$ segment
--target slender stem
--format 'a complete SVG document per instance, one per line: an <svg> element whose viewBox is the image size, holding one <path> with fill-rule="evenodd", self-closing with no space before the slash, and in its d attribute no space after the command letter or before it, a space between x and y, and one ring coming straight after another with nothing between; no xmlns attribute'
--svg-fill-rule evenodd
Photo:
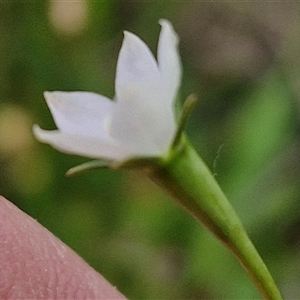
<svg viewBox="0 0 300 300"><path fill-rule="evenodd" d="M229 249L233 252L247 272L248 272L264 299L273 300L282 300L282 297L274 281L267 268L248 236L240 220L210 171L202 160L191 146L184 138L179 148L175 149L172 157L164 165L147 169L148 176L170 194L181 205L201 223L206 227Z"/></svg>

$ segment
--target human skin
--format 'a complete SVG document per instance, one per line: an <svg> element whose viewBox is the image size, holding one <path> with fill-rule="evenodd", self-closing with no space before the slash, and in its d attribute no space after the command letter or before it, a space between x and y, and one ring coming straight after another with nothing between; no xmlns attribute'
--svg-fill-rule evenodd
<svg viewBox="0 0 300 300"><path fill-rule="evenodd" d="M0 299L126 299L119 291L108 282L73 251L45 228L6 199L0 196Z"/></svg>

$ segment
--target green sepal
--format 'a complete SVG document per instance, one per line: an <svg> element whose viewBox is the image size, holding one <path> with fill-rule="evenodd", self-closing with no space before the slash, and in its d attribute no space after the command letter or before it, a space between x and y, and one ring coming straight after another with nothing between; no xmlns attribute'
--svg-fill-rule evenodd
<svg viewBox="0 0 300 300"><path fill-rule="evenodd" d="M91 170L100 169L129 169L142 168L140 169L150 168L154 166L161 166L164 164L164 160L162 158L154 157L149 158L147 157L135 157L130 159L118 162L107 161L103 160L95 160L87 162L77 166L73 167L66 172L66 176L71 177Z"/></svg>
<svg viewBox="0 0 300 300"><path fill-rule="evenodd" d="M181 110L181 114L179 120L177 130L174 139L172 143L171 149L176 148L181 139L181 137L184 131L187 120L196 104L198 99L197 100L197 96L194 94L192 94L188 96L184 102Z"/></svg>
<svg viewBox="0 0 300 300"><path fill-rule="evenodd" d="M110 168L112 163L110 162L112 161L98 160L93 160L74 167L73 167L66 172L66 176L70 177L76 175L86 172L90 170L108 168Z"/></svg>

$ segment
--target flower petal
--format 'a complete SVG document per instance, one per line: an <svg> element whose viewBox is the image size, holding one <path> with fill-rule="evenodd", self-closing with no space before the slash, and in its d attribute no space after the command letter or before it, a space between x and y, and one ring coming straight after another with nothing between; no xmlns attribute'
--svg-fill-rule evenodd
<svg viewBox="0 0 300 300"><path fill-rule="evenodd" d="M131 152L136 156L158 156L161 154L160 145L156 141L157 137L160 136L161 132L165 128L160 126L162 119L159 119L157 115L149 113L141 107L137 107L134 105L122 105L118 104L114 113L110 129L111 129L110 134L124 145L129 146L132 150Z"/></svg>
<svg viewBox="0 0 300 300"><path fill-rule="evenodd" d="M117 144L112 141L106 140L102 140L98 138L94 138L90 136L61 132L58 130L49 131L41 129L38 125L34 125L33 130L35 137L41 142L49 144L54 148L62 152L70 154L80 155L86 157L100 159L114 160L120 161L128 157L130 154L121 148Z"/></svg>
<svg viewBox="0 0 300 300"><path fill-rule="evenodd" d="M85 135L99 137L106 135L105 120L111 115L112 107L116 104L106 97L90 92L64 92L56 91L54 92L45 92L44 95L52 114L57 127L62 131L68 133L73 133L79 135Z"/></svg>
<svg viewBox="0 0 300 300"><path fill-rule="evenodd" d="M157 64L151 52L147 46L140 38L129 32L125 32L125 36L118 60L116 82L116 100L117 104L114 109L111 126L111 135L125 144L130 144L141 155L148 156L159 155L167 149L175 133L175 125L174 110L173 103L168 99L176 97L168 94L169 88L159 72Z"/></svg>
<svg viewBox="0 0 300 300"><path fill-rule="evenodd" d="M116 93L116 100L119 102L135 101L137 98L140 101L146 101L143 99L152 88L157 89L160 81L160 76L158 70L157 63L153 55L147 45L137 36L125 30L123 43L120 51L117 65L115 89Z"/></svg>
<svg viewBox="0 0 300 300"><path fill-rule="evenodd" d="M178 90L181 80L181 64L180 57L178 51L178 47L179 39L176 33L173 28L172 24L168 20L162 19L159 22L162 27L159 39L158 48L158 61L159 71L164 82L164 86L166 91L167 96L165 100L166 105L170 105L170 102L174 102L176 98Z"/></svg>

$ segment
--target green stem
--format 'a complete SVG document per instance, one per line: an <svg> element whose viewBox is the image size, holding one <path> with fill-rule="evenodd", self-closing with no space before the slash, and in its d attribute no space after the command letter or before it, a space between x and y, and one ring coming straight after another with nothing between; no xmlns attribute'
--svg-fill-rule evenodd
<svg viewBox="0 0 300 300"><path fill-rule="evenodd" d="M234 253L244 268L249 274L262 295L265 299L274 300L282 300L282 297L274 281L267 268L248 236L240 220L216 181L214 177L205 164L192 147L184 138L182 144L175 149L170 159L165 163L160 166L148 168L147 171L149 177L175 198L177 202L181 205L201 223L206 227L229 249Z"/></svg>

